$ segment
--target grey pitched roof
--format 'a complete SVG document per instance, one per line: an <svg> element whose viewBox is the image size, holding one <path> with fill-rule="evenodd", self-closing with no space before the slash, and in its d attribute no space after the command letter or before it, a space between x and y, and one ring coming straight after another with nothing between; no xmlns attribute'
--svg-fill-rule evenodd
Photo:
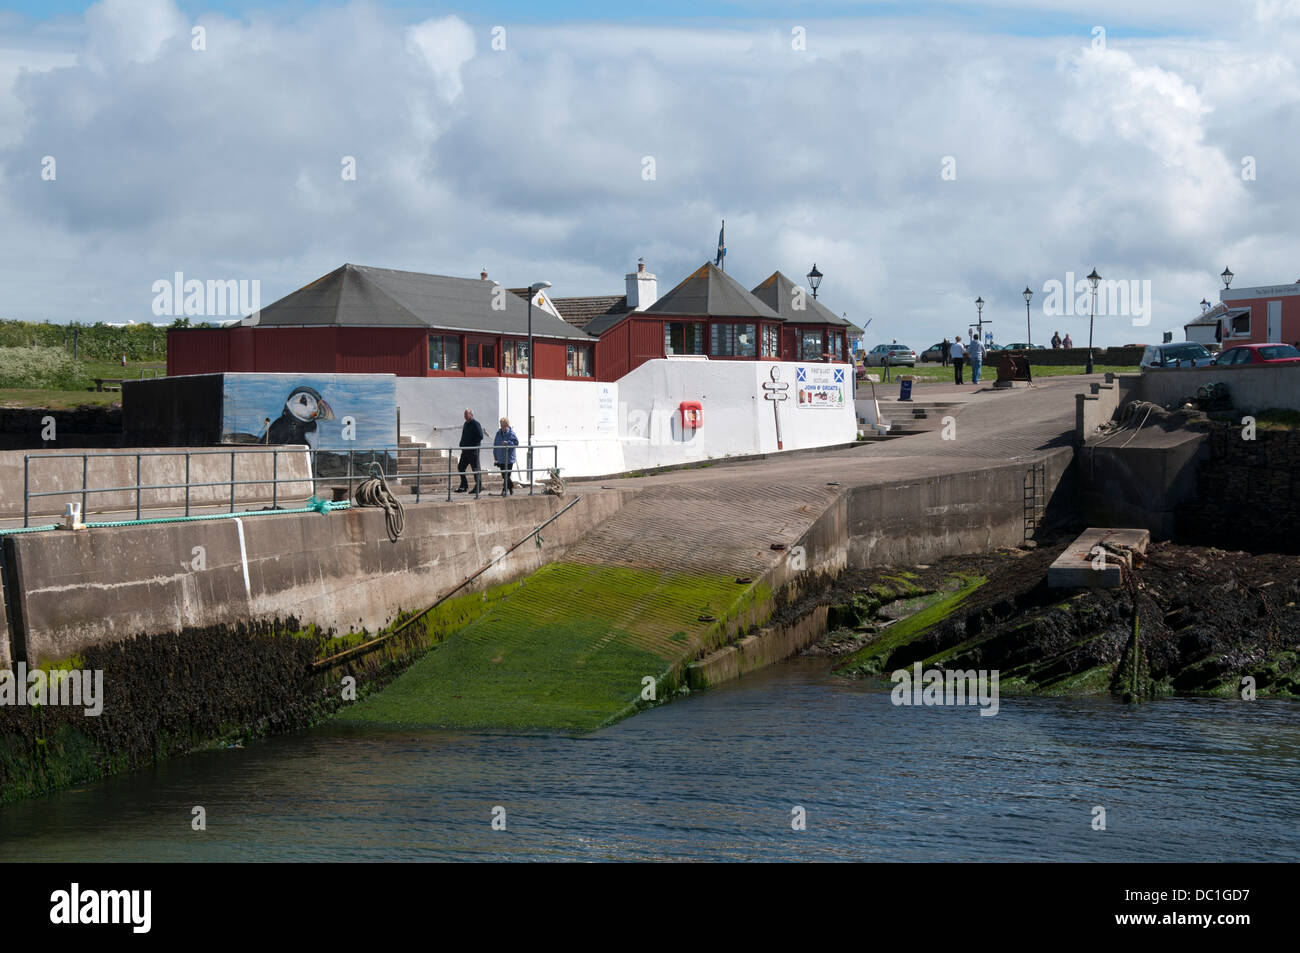
<svg viewBox="0 0 1300 953"><path fill-rule="evenodd" d="M495 282L346 264L261 310L259 326L408 326L522 335L528 332L528 303L510 292L494 297ZM533 335L585 340L589 337L578 329L540 309L532 309ZM494 301L505 307L495 311Z"/></svg>
<svg viewBox="0 0 1300 953"><path fill-rule="evenodd" d="M794 289L798 286L778 270L752 290L752 294L791 324L812 324L848 327L850 323L833 313L805 291L803 298L804 309L798 311L794 306Z"/></svg>
<svg viewBox="0 0 1300 953"><path fill-rule="evenodd" d="M766 304L756 298L733 278L711 263L706 263L645 310L647 314L753 318L776 320L781 317Z"/></svg>

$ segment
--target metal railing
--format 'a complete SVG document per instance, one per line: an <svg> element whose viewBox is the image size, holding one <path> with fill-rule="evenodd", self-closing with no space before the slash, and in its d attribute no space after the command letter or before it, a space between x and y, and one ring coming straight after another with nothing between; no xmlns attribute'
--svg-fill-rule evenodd
<svg viewBox="0 0 1300 953"><path fill-rule="evenodd" d="M24 455L23 526L30 527L32 499L80 496L82 514L89 514L88 501L94 494L121 493L134 495L135 518L139 520L144 509L143 494L149 491L184 490L184 516L190 516L193 508L227 505L223 502L194 501L192 491L201 488L229 488L228 512L236 512L238 486L270 486L271 509L279 508L281 484L296 485L311 483L311 496L317 496L318 486L346 480L348 499L353 498L356 483L367 478L370 463L379 463L386 477L402 485L413 480L412 493L419 504L426 480L436 485L446 480L446 500L452 500L452 478L473 479L476 485L483 486L485 476L494 472L505 476L499 468L478 468L459 471L452 463L462 449L458 446L438 447L395 446L355 450L300 449L238 445L226 448L169 450L147 450L118 452L44 453ZM52 490L32 491L32 466L35 461L79 458L81 462L81 485ZM527 473L529 496L535 492L536 474L558 470L558 444L536 444L516 446L517 458L533 457L527 467L512 467L509 473ZM135 481L119 486L90 487L89 483L90 459L134 458ZM142 465L145 458L184 457L184 481L178 482L142 483ZM229 479L196 481L191 479L194 456L229 455ZM237 479L237 456L267 455L271 457L271 478ZM310 473L281 476L279 455L301 456L309 455ZM445 454L446 468L424 470L424 463L438 458L435 454ZM534 466L538 453L550 458L551 466ZM149 508L167 508L182 505L177 503L152 503ZM477 447L480 454L493 454L494 446ZM415 458L415 469L403 468L412 453ZM247 504L267 502L264 497L239 501Z"/></svg>

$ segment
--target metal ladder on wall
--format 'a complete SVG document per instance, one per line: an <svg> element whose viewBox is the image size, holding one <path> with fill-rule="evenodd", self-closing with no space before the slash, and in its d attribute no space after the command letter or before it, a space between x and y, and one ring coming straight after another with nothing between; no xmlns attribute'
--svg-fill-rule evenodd
<svg viewBox="0 0 1300 953"><path fill-rule="evenodd" d="M1027 542L1036 539L1036 533L1042 521L1045 509L1046 471L1045 463L1035 463L1026 472L1023 483L1024 489L1023 503L1024 509L1024 540Z"/></svg>

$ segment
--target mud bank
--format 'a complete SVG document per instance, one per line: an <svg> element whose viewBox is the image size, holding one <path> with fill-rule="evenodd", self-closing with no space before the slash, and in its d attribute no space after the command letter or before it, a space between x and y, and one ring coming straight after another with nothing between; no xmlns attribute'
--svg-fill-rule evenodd
<svg viewBox="0 0 1300 953"><path fill-rule="evenodd" d="M930 566L845 572L829 591L831 632L805 653L836 657L835 672L852 678L884 675L919 661L928 667L1000 670L1002 691L1051 694L1108 692L1147 697L1175 694L1240 695L1249 676L1259 697L1300 697L1300 557L1247 553L1163 543L1154 545L1133 574L1133 587L1105 590L1049 590L1045 570L1064 547L1064 541L1035 549L942 560Z"/></svg>
<svg viewBox="0 0 1300 953"><path fill-rule="evenodd" d="M102 672L103 702L101 714L87 717L82 707L55 705L0 705L0 803L6 803L145 766L197 750L242 745L256 738L293 731L318 724L340 709L366 699L393 681L429 648L477 618L518 585L513 583L448 599L407 628L354 659L326 661L375 638L362 630L338 638L292 619L233 626L214 626L136 637L96 646L42 669Z"/></svg>

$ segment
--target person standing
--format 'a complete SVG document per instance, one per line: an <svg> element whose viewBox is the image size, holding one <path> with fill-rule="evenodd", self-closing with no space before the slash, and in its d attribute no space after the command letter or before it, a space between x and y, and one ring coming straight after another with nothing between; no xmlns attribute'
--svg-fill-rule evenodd
<svg viewBox="0 0 1300 953"><path fill-rule="evenodd" d="M942 362L942 366L947 367L950 362L952 343L945 337L940 346Z"/></svg>
<svg viewBox="0 0 1300 953"><path fill-rule="evenodd" d="M1068 331L1063 342L1063 347L1068 349L1075 347Z"/></svg>
<svg viewBox="0 0 1300 953"><path fill-rule="evenodd" d="M511 475L516 462L516 448L519 444L518 437L512 429L508 418L502 417L499 422L500 428L494 438L494 461L497 467L502 470L503 482L502 496L513 495L514 490Z"/></svg>
<svg viewBox="0 0 1300 953"><path fill-rule="evenodd" d="M967 351L972 374L972 383L977 384L980 382L980 377L985 350L984 344L980 341L978 337L972 337L968 346Z"/></svg>
<svg viewBox="0 0 1300 953"><path fill-rule="evenodd" d="M464 412L464 423L459 447L461 451L458 469L460 484L455 492L463 493L468 491L466 469L472 470L475 482L474 494L477 499L482 489L482 473L479 460L479 449L485 436L484 428L474 417L473 411L467 408Z"/></svg>
<svg viewBox="0 0 1300 953"><path fill-rule="evenodd" d="M1052 349L1060 349L1062 345L1062 341L1058 331L1055 332L1050 342Z"/></svg>
<svg viewBox="0 0 1300 953"><path fill-rule="evenodd" d="M963 377L963 369L965 350L962 344L962 340L960 336L956 336L955 340L951 345L950 350L950 354L954 370L955 384L960 385L964 384Z"/></svg>

